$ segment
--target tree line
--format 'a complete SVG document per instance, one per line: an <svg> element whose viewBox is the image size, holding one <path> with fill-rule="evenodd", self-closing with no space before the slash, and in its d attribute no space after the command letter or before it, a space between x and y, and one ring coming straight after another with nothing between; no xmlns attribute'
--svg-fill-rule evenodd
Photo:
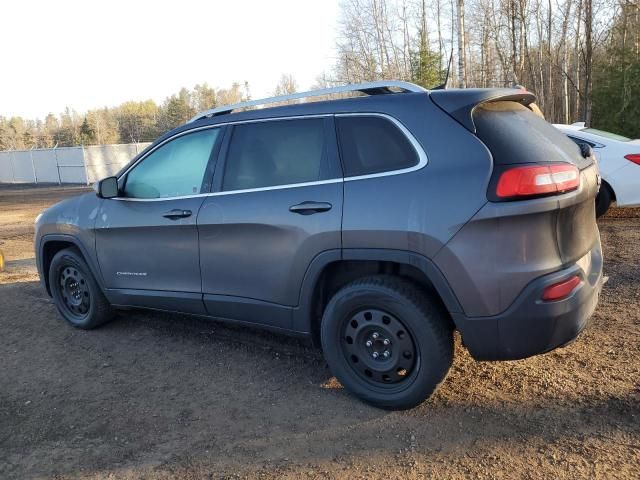
<svg viewBox="0 0 640 480"><path fill-rule="evenodd" d="M342 0L336 45L336 62L330 70L319 75L313 88L384 79L408 80L426 87L504 87L523 86L537 95L538 104L548 121L559 123L583 121L588 125L633 137L640 137L640 0ZM59 115L48 114L43 120L0 117L0 150L151 141L164 132L185 122L199 111L251 98L248 81L223 89L212 88L205 83L191 89L183 88L158 105L152 100L126 102L116 107L92 110L81 114L69 108ZM283 75L273 91L274 95L292 93L299 89L294 75Z"/></svg>
<svg viewBox="0 0 640 480"><path fill-rule="evenodd" d="M338 60L331 78L338 82L354 82L397 78L411 81L430 88L446 83L448 87L504 87L523 86L537 95L539 105L548 121L556 123L583 121L587 124L637 138L640 134L639 110L640 106L640 0L344 0L337 44Z"/></svg>
<svg viewBox="0 0 640 480"><path fill-rule="evenodd" d="M249 85L245 84L235 83L228 89L215 89L205 83L197 85L192 89L183 88L178 92L168 97L159 105L152 100L140 101L128 101L116 107L91 110L82 114L68 108L60 115L49 114L43 119L30 120L19 117L8 118L0 116L0 150L17 150L35 148L46 148L81 145L147 142L153 140L163 133L186 122L198 112L220 105L239 102L249 98Z"/></svg>

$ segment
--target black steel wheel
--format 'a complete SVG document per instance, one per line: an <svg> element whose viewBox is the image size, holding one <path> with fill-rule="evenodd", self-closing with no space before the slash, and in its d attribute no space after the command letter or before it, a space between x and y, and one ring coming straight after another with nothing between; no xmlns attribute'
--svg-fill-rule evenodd
<svg viewBox="0 0 640 480"><path fill-rule="evenodd" d="M388 275L378 275L354 281L338 291L325 307L321 327L321 341L324 354L331 371L345 388L367 403L386 409L405 409L414 407L429 397L446 376L452 362L453 354L452 325L447 313L437 300L408 280Z"/></svg>
<svg viewBox="0 0 640 480"><path fill-rule="evenodd" d="M343 354L355 372L364 380L372 385L395 388L399 382L406 381L414 373L417 362L418 353L410 331L395 315L376 308L364 308L344 317L343 322L343 332L341 343Z"/></svg>
<svg viewBox="0 0 640 480"><path fill-rule="evenodd" d="M75 266L70 265L59 269L59 285L60 295L63 301L63 306L66 310L68 315L77 317L81 321L89 314L91 298L89 288L82 272L78 270Z"/></svg>
<svg viewBox="0 0 640 480"><path fill-rule="evenodd" d="M49 270L49 288L55 304L62 316L75 327L86 329L95 328L112 318L113 310L95 280L81 254L76 249L70 248L59 251L52 259Z"/></svg>

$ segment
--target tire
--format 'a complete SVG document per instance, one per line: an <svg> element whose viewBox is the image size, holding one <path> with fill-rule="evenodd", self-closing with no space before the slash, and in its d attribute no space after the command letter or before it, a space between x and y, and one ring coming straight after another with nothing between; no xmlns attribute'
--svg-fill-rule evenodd
<svg viewBox="0 0 640 480"><path fill-rule="evenodd" d="M104 295L79 251L74 248L60 250L52 259L49 271L49 285L54 302L61 315L74 327L84 329L93 329L112 319L114 315L114 311Z"/></svg>
<svg viewBox="0 0 640 480"><path fill-rule="evenodd" d="M321 325L321 341L325 358L331 371L345 388L363 401L379 408L397 410L413 408L429 397L446 377L453 359L453 331L443 307L415 285L398 277L379 275L356 280L339 290L329 302L324 312Z"/></svg>
<svg viewBox="0 0 640 480"><path fill-rule="evenodd" d="M608 210L612 201L612 195L611 188L605 183L603 183L597 195L595 200L596 218L603 216Z"/></svg>

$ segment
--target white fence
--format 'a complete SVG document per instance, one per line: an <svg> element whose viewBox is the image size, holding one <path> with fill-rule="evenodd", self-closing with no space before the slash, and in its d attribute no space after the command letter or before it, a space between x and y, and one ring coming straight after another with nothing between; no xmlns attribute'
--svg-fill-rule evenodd
<svg viewBox="0 0 640 480"><path fill-rule="evenodd" d="M100 179L114 174L125 165L136 155L149 145L148 143L105 145L73 147L64 147L48 149L37 149L18 151L0 151L0 183L64 183L91 184Z"/></svg>

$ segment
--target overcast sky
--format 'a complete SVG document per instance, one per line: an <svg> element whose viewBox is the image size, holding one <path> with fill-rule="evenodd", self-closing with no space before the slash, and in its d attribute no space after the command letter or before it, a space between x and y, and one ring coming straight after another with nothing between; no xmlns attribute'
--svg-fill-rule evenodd
<svg viewBox="0 0 640 480"><path fill-rule="evenodd" d="M42 0L10 0L2 2L0 20L0 115L43 118L48 112L59 113L67 106L80 112L104 106L114 106L128 100L152 99L159 102L183 86L191 88L197 83L207 82L211 87L229 87L233 81L248 81L254 98L270 95L282 73L293 73L301 89L309 88L318 75L333 65L338 0L155 0L106 0L102 1Z"/></svg>

